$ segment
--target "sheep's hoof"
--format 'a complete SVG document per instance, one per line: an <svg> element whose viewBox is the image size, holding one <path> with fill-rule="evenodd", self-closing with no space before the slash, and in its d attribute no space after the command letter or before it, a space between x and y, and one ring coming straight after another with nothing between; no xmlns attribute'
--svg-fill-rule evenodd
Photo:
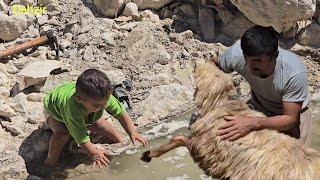
<svg viewBox="0 0 320 180"><path fill-rule="evenodd" d="M152 153L149 151L147 151L143 153L141 158L140 159L145 162L150 162L152 158L150 155Z"/></svg>

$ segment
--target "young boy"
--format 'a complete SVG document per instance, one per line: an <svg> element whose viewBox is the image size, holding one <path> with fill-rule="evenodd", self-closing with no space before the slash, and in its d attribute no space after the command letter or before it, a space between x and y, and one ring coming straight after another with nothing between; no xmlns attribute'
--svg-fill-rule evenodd
<svg viewBox="0 0 320 180"><path fill-rule="evenodd" d="M71 135L74 139L93 159L93 166L98 165L101 169L101 165L107 166L109 162L106 156L106 151L96 148L94 144L90 142L90 138L87 132L89 130L93 132L107 137L116 143L124 141L122 135L107 121L102 117L104 109L119 121L130 137L132 142L139 141L145 146L147 145L147 141L139 134L134 130L134 126L132 121L119 101L111 94L112 90L109 78L101 71L93 69L88 69L79 76L76 83L71 83L65 84L53 90L45 97L44 104L46 111L50 114L46 122L53 132L49 144L48 156L44 163L48 166L52 166L57 165L59 158L64 146Z"/></svg>

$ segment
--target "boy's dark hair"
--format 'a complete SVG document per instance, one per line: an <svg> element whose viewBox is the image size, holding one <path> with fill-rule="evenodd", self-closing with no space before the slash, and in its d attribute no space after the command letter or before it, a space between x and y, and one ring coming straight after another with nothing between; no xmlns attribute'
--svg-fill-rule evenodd
<svg viewBox="0 0 320 180"><path fill-rule="evenodd" d="M257 25L249 29L242 35L241 40L241 48L243 52L243 54L250 57L255 56L265 55L269 56L273 56L278 54L278 42L279 38L278 37L278 33L271 27L265 27Z"/></svg>
<svg viewBox="0 0 320 180"><path fill-rule="evenodd" d="M109 78L102 72L98 70L94 69L88 69L83 72L77 79L76 85L76 89L77 93L82 93L86 96L90 98L99 99L106 98L110 95L112 91L112 87Z"/></svg>

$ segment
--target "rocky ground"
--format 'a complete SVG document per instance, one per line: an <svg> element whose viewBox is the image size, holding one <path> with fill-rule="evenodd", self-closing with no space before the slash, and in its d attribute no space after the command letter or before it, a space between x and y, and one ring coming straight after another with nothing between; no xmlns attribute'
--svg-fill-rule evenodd
<svg viewBox="0 0 320 180"><path fill-rule="evenodd" d="M0 0L0 40L0 52L10 47L33 39L51 30L58 36L60 60L56 60L56 51L48 45L42 45L0 61L0 137L2 141L0 145L0 178L9 179L26 178L29 174L40 176L47 175L53 172L62 172L68 169L78 171L89 168L77 160L59 169L47 169L43 171L39 170L43 168L42 161L48 148L48 142L51 132L38 128L43 124L44 120L42 100L46 93L63 82L75 81L78 75L87 68L96 68L105 72L114 84L121 84L125 81L132 82L132 88L127 90L132 108L130 114L139 128L176 116L194 107L193 94L195 85L193 75L195 64L221 54L248 27L252 26L255 19L250 19L251 14L242 13L235 11L233 16L228 16L228 11L222 12L218 10L215 22L221 22L216 24L214 43L206 43L202 31L215 25L209 24L204 28L195 6L189 2L176 2L165 0L161 1L160 5L156 3L131 2L121 11L114 7L120 7L126 3L122 1L113 1L119 3L103 12L99 11L101 7L106 6L103 1L77 0L70 1L64 0L40 0L36 2L32 0L14 1ZM275 25L279 29L283 28L287 31L282 34L281 44L285 49L290 49L301 56L309 71L310 90L314 100L320 100L319 90L320 80L320 18L317 11L312 20L299 22L293 30L287 26ZM49 11L46 15L38 16L26 15L14 16L9 7L15 4L32 5L45 5ZM238 94L244 97L249 93L249 86L238 74L233 74L235 84L238 88ZM117 128L121 130L120 125L113 120ZM110 14L118 17L107 18ZM17 94L17 89L24 90ZM37 176L29 176L30 180ZM242 5L237 8L242 9Z"/></svg>

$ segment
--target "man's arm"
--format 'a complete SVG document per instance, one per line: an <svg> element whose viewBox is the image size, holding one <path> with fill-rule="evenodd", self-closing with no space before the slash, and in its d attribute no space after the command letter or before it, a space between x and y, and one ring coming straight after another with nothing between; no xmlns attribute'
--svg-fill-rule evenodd
<svg viewBox="0 0 320 180"><path fill-rule="evenodd" d="M283 102L283 115L276 116L260 119L257 123L255 130L264 129L272 129L280 131L283 131L288 130L299 124L301 107L302 107L301 103L287 102Z"/></svg>
<svg viewBox="0 0 320 180"><path fill-rule="evenodd" d="M222 125L219 129L218 133L222 139L235 140L242 137L246 135L252 131L264 129L271 129L281 131L289 130L293 127L298 124L300 119L301 103L287 102L283 102L283 115L274 116L270 117L256 117L242 116L238 116L224 117L228 122Z"/></svg>

